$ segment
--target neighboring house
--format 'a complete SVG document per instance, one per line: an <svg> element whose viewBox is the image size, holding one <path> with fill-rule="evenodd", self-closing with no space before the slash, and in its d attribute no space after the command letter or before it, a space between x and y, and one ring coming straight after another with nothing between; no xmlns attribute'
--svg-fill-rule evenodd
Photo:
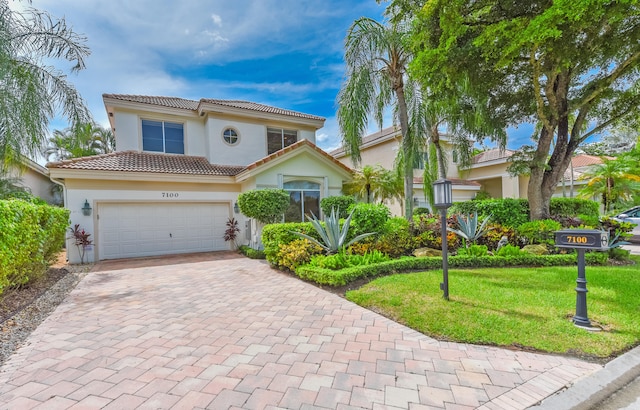
<svg viewBox="0 0 640 410"><path fill-rule="evenodd" d="M386 169L393 169L396 157L400 149L401 133L400 128L392 126L363 137L361 147L361 160L360 165L379 165ZM446 136L441 136L441 144L449 165L447 171L447 178L452 181L453 202L458 202L472 199L481 188L480 184L473 181L460 179L455 160L454 151ZM423 184L424 161L416 161L414 172L414 191L413 195L414 207L431 207L425 199ZM350 167L354 167L353 162L343 147L330 152L337 160ZM402 205L396 201L386 202L393 215L403 215Z"/></svg>
<svg viewBox="0 0 640 410"><path fill-rule="evenodd" d="M48 170L41 165L30 159L22 157L22 166L14 166L10 167L6 175L11 178L15 178L19 180L18 184L28 189L32 195L39 197L48 203L54 205L62 205L62 197L61 190L55 190L55 184L50 180Z"/></svg>
<svg viewBox="0 0 640 410"><path fill-rule="evenodd" d="M47 165L52 180L65 185L65 204L71 212L71 225L78 224L90 234L95 244L87 251L88 261L179 253L225 250L232 246L223 239L227 220L234 216L240 223L240 243L258 244L256 224L239 213L236 200L239 194L248 190L266 188L283 188L290 192L291 203L286 215L289 220L301 221L311 211L320 215L320 198L340 194L343 183L351 179L351 170L315 146L315 132L324 125L324 118L246 101L203 99L197 101L180 98L105 94L103 98L116 141L116 153L73 159ZM72 242L68 241L69 261L77 264L81 259Z"/></svg>
<svg viewBox="0 0 640 410"><path fill-rule="evenodd" d="M452 181L453 197L454 202L464 201L474 198L478 192L484 191L494 198L527 198L528 176L512 176L506 171L511 162L510 158L515 152L511 150L490 149L475 156L470 167L464 171L458 168L453 147L449 143L445 135L440 140L448 162L447 178ZM361 165L380 165L385 168L392 169L400 146L401 134L399 128L390 127L362 138L361 153ZM565 174L565 178L558 186L554 196L571 196L575 197L577 192L587 181L578 178L588 167L603 162L600 157L585 155L576 155L572 161L572 166ZM424 199L423 181L422 177L424 164L419 162L414 170L414 206L426 207L430 208L430 204ZM330 154L346 165L353 167L353 163L343 148L333 150ZM399 203L389 202L389 207L394 215L402 215L403 211Z"/></svg>

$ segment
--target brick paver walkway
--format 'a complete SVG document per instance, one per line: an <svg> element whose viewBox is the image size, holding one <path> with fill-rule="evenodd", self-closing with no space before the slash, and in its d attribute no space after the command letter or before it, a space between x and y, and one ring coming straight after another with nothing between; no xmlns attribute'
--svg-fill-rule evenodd
<svg viewBox="0 0 640 410"><path fill-rule="evenodd" d="M0 369L0 409L62 409L66 408L143 409L241 409L303 409L318 408L341 409L473 409L524 409L601 366L573 359L464 344L439 342L313 286L270 269L264 261L228 257L196 262L183 261L159 266L135 267L90 273L48 319L30 337L27 344Z"/></svg>

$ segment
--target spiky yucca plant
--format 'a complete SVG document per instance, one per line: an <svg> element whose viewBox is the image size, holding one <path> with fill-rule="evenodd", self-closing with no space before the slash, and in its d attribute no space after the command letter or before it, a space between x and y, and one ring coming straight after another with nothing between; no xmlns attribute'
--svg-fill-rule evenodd
<svg viewBox="0 0 640 410"><path fill-rule="evenodd" d="M490 214L478 227L478 218L477 214L469 214L467 215L457 215L456 219L459 229L455 229L447 227L447 230L453 232L462 238L465 243L465 247L469 247L469 242L474 243L488 231L487 224L492 216Z"/></svg>
<svg viewBox="0 0 640 410"><path fill-rule="evenodd" d="M297 232L292 233L308 240L322 247L329 255L337 252L341 249L350 245L367 237L375 234L375 232L360 234L345 244L353 212L349 214L341 229L339 219L339 210L332 208L330 216L325 221L325 227L321 224L319 219L312 213L312 217L306 216L323 241L321 242L305 234Z"/></svg>

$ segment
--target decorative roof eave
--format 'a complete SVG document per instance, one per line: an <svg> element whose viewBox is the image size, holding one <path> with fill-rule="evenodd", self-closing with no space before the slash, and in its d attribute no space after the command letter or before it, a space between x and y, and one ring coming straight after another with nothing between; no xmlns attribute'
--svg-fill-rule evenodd
<svg viewBox="0 0 640 410"><path fill-rule="evenodd" d="M124 171L103 171L76 169L50 168L49 173L51 178L60 179L104 180L127 181L164 182L176 182L193 183L210 184L214 183L221 184L235 184L237 180L232 176L219 176L215 175L162 173L150 172Z"/></svg>
<svg viewBox="0 0 640 410"><path fill-rule="evenodd" d="M113 107L135 111L140 111L141 105L147 107L149 112L180 116L186 116L195 118L199 117L196 111L186 108L170 107L146 102L128 101L114 98L107 96L103 96L103 100L107 114L112 127L114 129L114 124L112 123L113 117Z"/></svg>
<svg viewBox="0 0 640 410"><path fill-rule="evenodd" d="M231 106L220 104L216 104L209 101L201 101L197 110L198 115L202 117L206 114L212 113L216 114L233 115L241 117L278 122L285 122L295 124L296 126L305 125L316 130L323 127L325 122L325 118L308 118L283 114L272 113Z"/></svg>
<svg viewBox="0 0 640 410"><path fill-rule="evenodd" d="M236 181L241 182L246 180L298 155L305 152L310 153L320 159L328 165L339 171L343 176L347 180L351 179L353 174L353 170L337 160L333 157L306 139L303 139L270 155L247 166L243 171L236 175Z"/></svg>

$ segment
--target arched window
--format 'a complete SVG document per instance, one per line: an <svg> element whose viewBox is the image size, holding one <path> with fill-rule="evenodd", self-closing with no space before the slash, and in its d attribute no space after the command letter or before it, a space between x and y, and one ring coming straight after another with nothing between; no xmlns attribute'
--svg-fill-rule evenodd
<svg viewBox="0 0 640 410"><path fill-rule="evenodd" d="M290 193L290 203L289 207L285 212L285 222L304 222L307 216L311 217L312 212L318 219L320 216L320 184L308 181L298 180L283 183L283 188Z"/></svg>

